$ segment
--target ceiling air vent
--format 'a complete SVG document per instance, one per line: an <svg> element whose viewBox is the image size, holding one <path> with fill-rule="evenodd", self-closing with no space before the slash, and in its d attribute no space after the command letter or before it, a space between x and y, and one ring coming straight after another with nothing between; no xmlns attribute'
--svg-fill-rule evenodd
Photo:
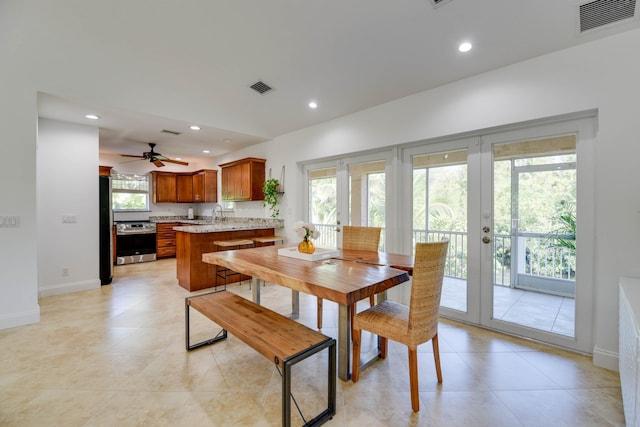
<svg viewBox="0 0 640 427"><path fill-rule="evenodd" d="M433 6L436 7L443 5L443 4L448 2L451 0L432 0Z"/></svg>
<svg viewBox="0 0 640 427"><path fill-rule="evenodd" d="M580 32L583 32L607 25L630 18L633 18L635 13L636 0L597 0L579 5L580 24Z"/></svg>
<svg viewBox="0 0 640 427"><path fill-rule="evenodd" d="M161 131L161 133L166 133L174 135L179 135L182 133L180 132L169 130L164 129L164 130Z"/></svg>
<svg viewBox="0 0 640 427"><path fill-rule="evenodd" d="M249 87L261 94L263 94L273 89L270 86L265 83L261 81L258 81Z"/></svg>

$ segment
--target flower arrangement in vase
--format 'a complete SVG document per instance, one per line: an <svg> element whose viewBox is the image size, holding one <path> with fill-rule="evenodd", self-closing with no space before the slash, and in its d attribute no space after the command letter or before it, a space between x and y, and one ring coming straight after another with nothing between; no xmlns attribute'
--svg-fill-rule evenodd
<svg viewBox="0 0 640 427"><path fill-rule="evenodd" d="M315 247L311 240L320 237L320 232L316 229L314 225L310 223L306 223L302 221L298 221L294 226L294 229L297 235L303 239L298 246L298 251L302 253L309 254L313 254L315 250Z"/></svg>

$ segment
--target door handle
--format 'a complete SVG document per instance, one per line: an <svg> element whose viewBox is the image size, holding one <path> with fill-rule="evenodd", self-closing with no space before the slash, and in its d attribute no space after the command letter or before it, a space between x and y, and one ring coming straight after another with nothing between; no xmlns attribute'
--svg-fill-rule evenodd
<svg viewBox="0 0 640 427"><path fill-rule="evenodd" d="M487 236L486 236L482 238L482 242L486 244L490 243L491 241L491 239Z"/></svg>

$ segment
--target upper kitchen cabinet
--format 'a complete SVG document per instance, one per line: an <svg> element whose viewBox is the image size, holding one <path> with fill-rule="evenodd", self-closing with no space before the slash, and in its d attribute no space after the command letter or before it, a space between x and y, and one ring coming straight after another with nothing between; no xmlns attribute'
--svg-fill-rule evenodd
<svg viewBox="0 0 640 427"><path fill-rule="evenodd" d="M190 174L178 174L176 177L176 188L177 186L176 195L176 199L178 203L189 203L194 201L193 174L189 173Z"/></svg>
<svg viewBox="0 0 640 427"><path fill-rule="evenodd" d="M194 173L193 178L193 202L217 202L217 170L201 170Z"/></svg>
<svg viewBox="0 0 640 427"><path fill-rule="evenodd" d="M160 203L167 202L178 203L192 203L217 202L217 171L204 169L194 172L180 173L152 171L153 181L153 203Z"/></svg>
<svg viewBox="0 0 640 427"><path fill-rule="evenodd" d="M175 173L167 172L152 171L153 183L153 203L172 202L177 202L177 176Z"/></svg>
<svg viewBox="0 0 640 427"><path fill-rule="evenodd" d="M222 199L226 201L238 201L263 200L264 196L262 189L265 179L265 166L266 160L257 158L246 158L239 160L219 165L222 170Z"/></svg>

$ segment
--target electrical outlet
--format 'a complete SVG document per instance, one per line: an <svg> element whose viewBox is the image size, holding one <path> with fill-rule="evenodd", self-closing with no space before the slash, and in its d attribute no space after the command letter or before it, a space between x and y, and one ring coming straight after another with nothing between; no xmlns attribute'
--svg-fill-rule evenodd
<svg viewBox="0 0 640 427"><path fill-rule="evenodd" d="M63 267L62 270L62 276L65 277L69 276L69 268L67 267Z"/></svg>
<svg viewBox="0 0 640 427"><path fill-rule="evenodd" d="M20 220L20 216L0 216L0 227L19 227Z"/></svg>

